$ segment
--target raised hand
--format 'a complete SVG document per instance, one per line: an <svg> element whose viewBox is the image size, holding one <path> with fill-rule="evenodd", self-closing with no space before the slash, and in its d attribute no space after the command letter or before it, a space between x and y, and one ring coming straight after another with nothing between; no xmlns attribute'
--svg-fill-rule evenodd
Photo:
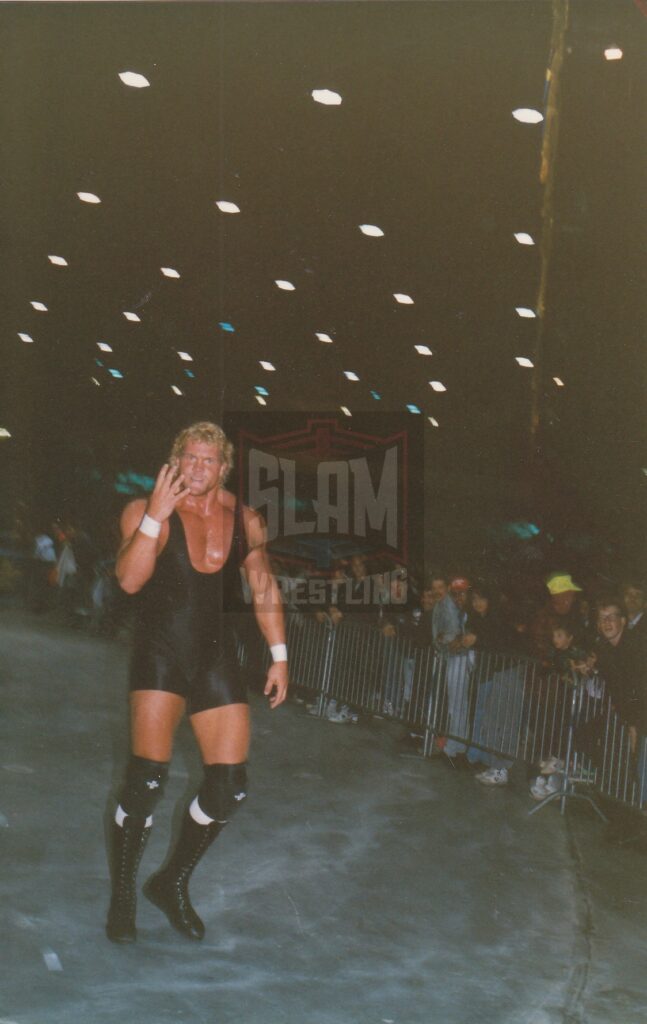
<svg viewBox="0 0 647 1024"><path fill-rule="evenodd" d="M176 476L176 467L165 463L159 473L153 491L148 501L146 512L152 518L160 522L167 520L173 512L178 503L190 493L190 489L182 487L184 477L183 473Z"/></svg>

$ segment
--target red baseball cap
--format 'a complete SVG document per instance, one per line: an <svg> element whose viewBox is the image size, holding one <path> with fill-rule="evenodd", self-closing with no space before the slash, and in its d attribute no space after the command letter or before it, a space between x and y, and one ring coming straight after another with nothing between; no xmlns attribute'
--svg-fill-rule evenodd
<svg viewBox="0 0 647 1024"><path fill-rule="evenodd" d="M449 589L455 591L466 591L470 589L471 585L468 579L463 577L456 577L451 580L450 584Z"/></svg>

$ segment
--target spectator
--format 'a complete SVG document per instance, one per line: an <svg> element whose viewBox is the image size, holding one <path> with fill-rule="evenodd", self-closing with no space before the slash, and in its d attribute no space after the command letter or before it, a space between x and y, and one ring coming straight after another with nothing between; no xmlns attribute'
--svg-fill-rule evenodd
<svg viewBox="0 0 647 1024"><path fill-rule="evenodd" d="M492 591L482 582L472 589L471 605L462 642L463 647L476 652L475 677L477 689L472 732L472 744L467 752L467 760L471 765L482 764L486 768L475 776L480 783L490 786L501 786L507 784L509 771L516 753L523 701L523 677L519 671L519 661L506 654L516 646L516 633L506 623L495 601ZM500 756L484 749L488 747L502 751L509 750L513 757Z"/></svg>
<svg viewBox="0 0 647 1024"><path fill-rule="evenodd" d="M645 610L645 594L643 585L634 580L624 582L621 592L624 606L627 616L627 629L643 636L647 635L647 618L644 614Z"/></svg>
<svg viewBox="0 0 647 1024"><path fill-rule="evenodd" d="M549 596L547 601L531 620L529 633L534 649L534 653L545 661L551 657L552 627L558 623L566 623L574 627L580 620L578 595L582 593L582 588L574 583L570 574L557 572L547 576L546 585Z"/></svg>
<svg viewBox="0 0 647 1024"><path fill-rule="evenodd" d="M449 592L448 578L440 572L431 576L430 586L434 601L432 616L432 634L435 648L442 660L445 689L445 708L446 730L449 735L445 741L443 755L453 767L468 767L465 759L466 745L459 737L467 736L469 710L469 677L472 659L467 650L457 648L454 643L462 634L461 615Z"/></svg>
<svg viewBox="0 0 647 1024"><path fill-rule="evenodd" d="M27 569L26 603L29 610L36 612L41 612L46 608L49 590L53 577L52 573L56 566L57 557L53 539L48 533L41 529L34 535L31 556Z"/></svg>
<svg viewBox="0 0 647 1024"><path fill-rule="evenodd" d="M597 620L600 637L595 653L595 673L604 681L613 711L617 714L621 724L627 726L630 754L636 759L637 777L641 794L641 802L645 801L647 781L647 763L644 734L647 715L646 643L642 635L627 628L627 618L622 601L613 596L599 600L597 611ZM576 749L588 755L598 768L604 761L606 717L603 713L577 727L575 734Z"/></svg>

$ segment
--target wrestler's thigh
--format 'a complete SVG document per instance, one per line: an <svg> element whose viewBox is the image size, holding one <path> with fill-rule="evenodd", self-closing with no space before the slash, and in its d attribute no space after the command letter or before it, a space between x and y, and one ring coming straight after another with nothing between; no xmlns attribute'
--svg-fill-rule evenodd
<svg viewBox="0 0 647 1024"><path fill-rule="evenodd" d="M250 717L248 704L239 703L201 711L191 715L190 720L202 757L203 764L241 764L247 760L250 738Z"/></svg>
<svg viewBox="0 0 647 1024"><path fill-rule="evenodd" d="M176 694L157 690L135 690L130 693L131 727L132 754L154 761L163 762L170 761L172 753L174 734L185 709L185 699Z"/></svg>

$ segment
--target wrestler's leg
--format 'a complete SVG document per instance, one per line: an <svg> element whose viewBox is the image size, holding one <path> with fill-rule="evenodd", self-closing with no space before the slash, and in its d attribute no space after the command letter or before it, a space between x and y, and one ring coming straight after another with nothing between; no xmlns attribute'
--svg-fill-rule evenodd
<svg viewBox="0 0 647 1024"><path fill-rule="evenodd" d="M151 690L138 690L131 693L131 733L132 751L111 832L112 895L106 928L107 935L113 941L122 943L135 941L136 879L138 867L151 830L153 810L162 794L171 755L174 734L185 705L184 699L173 693Z"/></svg>
<svg viewBox="0 0 647 1024"><path fill-rule="evenodd" d="M158 690L133 690L130 694L131 749L132 755L160 762L169 762L171 758L174 735L185 708L185 699L177 694Z"/></svg>
<svg viewBox="0 0 647 1024"><path fill-rule="evenodd" d="M178 842L168 864L148 881L144 890L149 899L167 915L171 924L185 936L194 939L202 939L205 927L189 900L188 884L191 873L203 855L245 798L247 790L246 765L250 735L250 720L248 704L240 703L205 710L193 714L190 719L204 762L204 778L198 794L184 818Z"/></svg>

